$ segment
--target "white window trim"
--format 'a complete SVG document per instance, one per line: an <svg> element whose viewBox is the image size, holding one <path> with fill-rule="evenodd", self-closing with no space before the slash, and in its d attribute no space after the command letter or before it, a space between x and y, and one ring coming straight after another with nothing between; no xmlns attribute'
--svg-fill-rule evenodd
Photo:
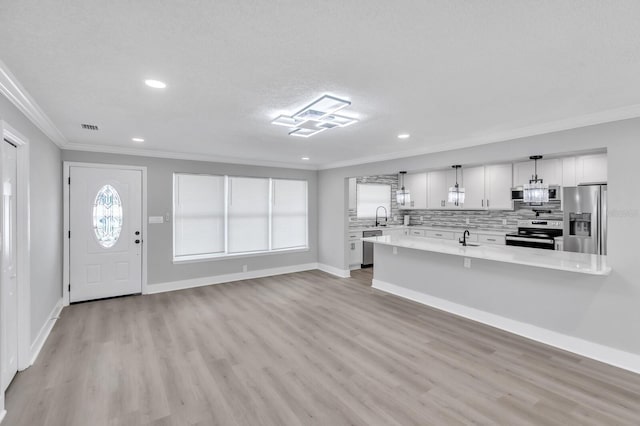
<svg viewBox="0 0 640 426"><path fill-rule="evenodd" d="M172 263L177 264L192 263L243 258L255 257L288 253L305 252L310 251L309 242L309 213L308 188L309 184L307 179L249 176L209 174L203 173L173 172L173 177L172 200L172 221L173 225L172 240ZM224 228L224 240L225 252L221 253L211 253L192 255L187 255L175 256L175 237L176 233L175 224L175 189L176 175L224 176L225 185ZM228 225L229 203L230 196L229 187L229 178L244 178L269 179L269 232L268 250L255 251L251 252L233 253L228 253ZM306 219L305 234L306 245L295 247L279 249L272 249L272 214L273 200L273 184L274 180L283 180L304 181L307 186L305 197L306 209Z"/></svg>

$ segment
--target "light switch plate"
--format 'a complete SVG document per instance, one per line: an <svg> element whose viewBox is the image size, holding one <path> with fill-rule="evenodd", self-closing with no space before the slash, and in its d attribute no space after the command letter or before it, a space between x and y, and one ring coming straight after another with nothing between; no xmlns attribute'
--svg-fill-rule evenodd
<svg viewBox="0 0 640 426"><path fill-rule="evenodd" d="M149 216L148 219L148 223L153 224L160 224L164 223L164 219L163 216Z"/></svg>

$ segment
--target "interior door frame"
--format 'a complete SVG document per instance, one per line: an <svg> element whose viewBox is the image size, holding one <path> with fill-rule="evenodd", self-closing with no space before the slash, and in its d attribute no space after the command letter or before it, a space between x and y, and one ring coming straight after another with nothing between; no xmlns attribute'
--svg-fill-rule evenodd
<svg viewBox="0 0 640 426"><path fill-rule="evenodd" d="M63 305L67 307L70 303L69 281L70 279L70 242L68 236L70 229L70 216L69 212L70 202L70 189L69 180L71 167L80 167L109 169L132 170L141 171L142 177L142 218L141 216L143 241L142 248L142 267L141 288L142 294L147 294L147 246L146 242L147 230L147 167L143 166L136 166L112 164L64 161L63 166L63 219L64 223L63 230L63 279L62 283Z"/></svg>
<svg viewBox="0 0 640 426"><path fill-rule="evenodd" d="M18 352L17 362L18 372L30 367L32 361L31 346L31 302L30 269L31 246L30 233L30 182L29 159L29 140L13 128L6 122L0 120L0 133L2 137L2 143L6 139L15 145L17 150L17 189L16 193L17 215L17 239L18 243L16 255L17 289L17 316L18 320L17 335L17 346ZM0 353L5 352L3 347ZM0 161L0 171L2 166Z"/></svg>

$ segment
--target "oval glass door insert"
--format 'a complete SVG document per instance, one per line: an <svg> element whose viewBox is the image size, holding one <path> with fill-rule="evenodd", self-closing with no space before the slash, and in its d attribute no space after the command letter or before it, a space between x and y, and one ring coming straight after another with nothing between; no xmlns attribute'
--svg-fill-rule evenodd
<svg viewBox="0 0 640 426"><path fill-rule="evenodd" d="M121 199L116 189L110 185L104 185L98 192L96 196L93 208L93 225L95 234L99 244L106 249L114 246L118 240L122 229L123 219L123 214Z"/></svg>

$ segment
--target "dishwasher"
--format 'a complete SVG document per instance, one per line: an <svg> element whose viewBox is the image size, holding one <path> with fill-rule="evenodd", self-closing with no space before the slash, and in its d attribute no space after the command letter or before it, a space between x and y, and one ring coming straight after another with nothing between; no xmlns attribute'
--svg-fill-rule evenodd
<svg viewBox="0 0 640 426"><path fill-rule="evenodd" d="M362 267L368 267L373 266L374 260L374 243L363 241L363 258ZM372 237L382 236L382 230L372 230L368 231L363 231L363 238Z"/></svg>

